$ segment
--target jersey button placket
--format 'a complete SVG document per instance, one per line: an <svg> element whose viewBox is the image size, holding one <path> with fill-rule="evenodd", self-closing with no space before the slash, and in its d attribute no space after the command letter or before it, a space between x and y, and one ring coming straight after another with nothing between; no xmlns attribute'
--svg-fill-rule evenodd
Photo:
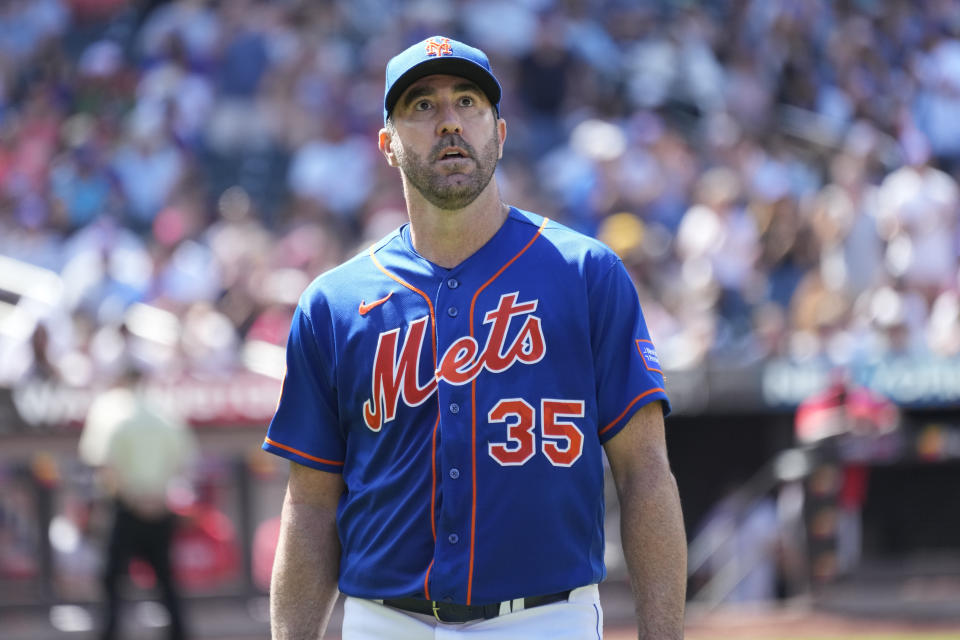
<svg viewBox="0 0 960 640"><path fill-rule="evenodd" d="M455 602L465 598L469 567L468 560L469 545L464 546L469 537L471 485L464 470L464 451L469 453L471 408L469 396L464 394L464 386L452 384L441 377L438 381L438 396L440 412L437 459L438 469L437 490L441 497L437 514L435 562L431 576L431 596L436 599L451 597ZM457 277L448 274L438 284L435 302L437 330L437 367L442 363L444 355L451 345L468 334L467 307L471 294ZM451 589L457 592L452 596Z"/></svg>

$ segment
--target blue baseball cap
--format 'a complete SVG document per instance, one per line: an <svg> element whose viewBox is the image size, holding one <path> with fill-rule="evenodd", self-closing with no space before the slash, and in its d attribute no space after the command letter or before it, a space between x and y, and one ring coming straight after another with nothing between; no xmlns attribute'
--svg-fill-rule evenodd
<svg viewBox="0 0 960 640"><path fill-rule="evenodd" d="M420 78L435 74L445 74L463 77L475 83L485 94L495 108L498 115L501 96L501 86L492 71L487 55L481 50L443 36L434 36L411 46L391 59L386 66L386 80L384 102L384 121L385 123L399 98L408 87Z"/></svg>

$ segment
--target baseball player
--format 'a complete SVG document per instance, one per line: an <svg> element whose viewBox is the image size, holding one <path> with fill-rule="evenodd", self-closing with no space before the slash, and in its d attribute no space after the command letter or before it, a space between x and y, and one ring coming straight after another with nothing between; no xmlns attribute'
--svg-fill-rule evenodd
<svg viewBox="0 0 960 640"><path fill-rule="evenodd" d="M475 638L601 638L603 620L596 586L604 577L603 450L609 459L621 502L623 546L634 590L641 637L682 638L686 546L676 485L667 462L663 417L669 410L663 375L632 284L621 262L606 246L539 215L502 204L493 176L508 130L498 111L502 90L483 51L439 35L414 45L388 61L380 149L389 165L400 170L410 222L354 258L317 278L302 295L292 323L283 391L263 448L292 461L271 588L273 638L318 638L323 632L339 588L346 596L342 634L347 639L454 637L467 634Z"/></svg>

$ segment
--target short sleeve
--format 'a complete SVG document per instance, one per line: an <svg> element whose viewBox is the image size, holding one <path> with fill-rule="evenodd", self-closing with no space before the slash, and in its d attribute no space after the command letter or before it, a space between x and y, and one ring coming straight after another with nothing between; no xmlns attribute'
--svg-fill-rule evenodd
<svg viewBox="0 0 960 640"><path fill-rule="evenodd" d="M345 455L345 440L339 425L334 372L334 351L329 330L316 331L302 301L294 313L286 351L286 369L278 406L262 446L264 450L306 466L327 471L341 472Z"/></svg>
<svg viewBox="0 0 960 640"><path fill-rule="evenodd" d="M601 443L605 443L622 429L637 410L653 401L661 401L665 416L670 410L669 398L666 393L664 375L653 343L650 337L635 288L622 262L618 259L590 288L591 336L594 366L596 372L599 421L598 433Z"/></svg>

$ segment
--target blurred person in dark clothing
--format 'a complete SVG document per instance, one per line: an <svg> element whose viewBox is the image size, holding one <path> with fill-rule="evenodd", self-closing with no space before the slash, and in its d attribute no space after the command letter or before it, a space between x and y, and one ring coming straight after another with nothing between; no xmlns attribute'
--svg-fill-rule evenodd
<svg viewBox="0 0 960 640"><path fill-rule="evenodd" d="M167 493L172 483L184 473L196 449L192 433L182 422L151 405L134 386L140 374L128 372L115 387L99 395L90 408L79 443L80 458L86 463L99 469L101 478L112 497L113 520L106 548L107 555L103 573L106 606L100 638L110 640L117 637L120 606L120 581L133 557L142 558L152 567L170 620L167 636L172 640L182 640L186 634L178 590L173 574L170 552L177 521L167 502Z"/></svg>

